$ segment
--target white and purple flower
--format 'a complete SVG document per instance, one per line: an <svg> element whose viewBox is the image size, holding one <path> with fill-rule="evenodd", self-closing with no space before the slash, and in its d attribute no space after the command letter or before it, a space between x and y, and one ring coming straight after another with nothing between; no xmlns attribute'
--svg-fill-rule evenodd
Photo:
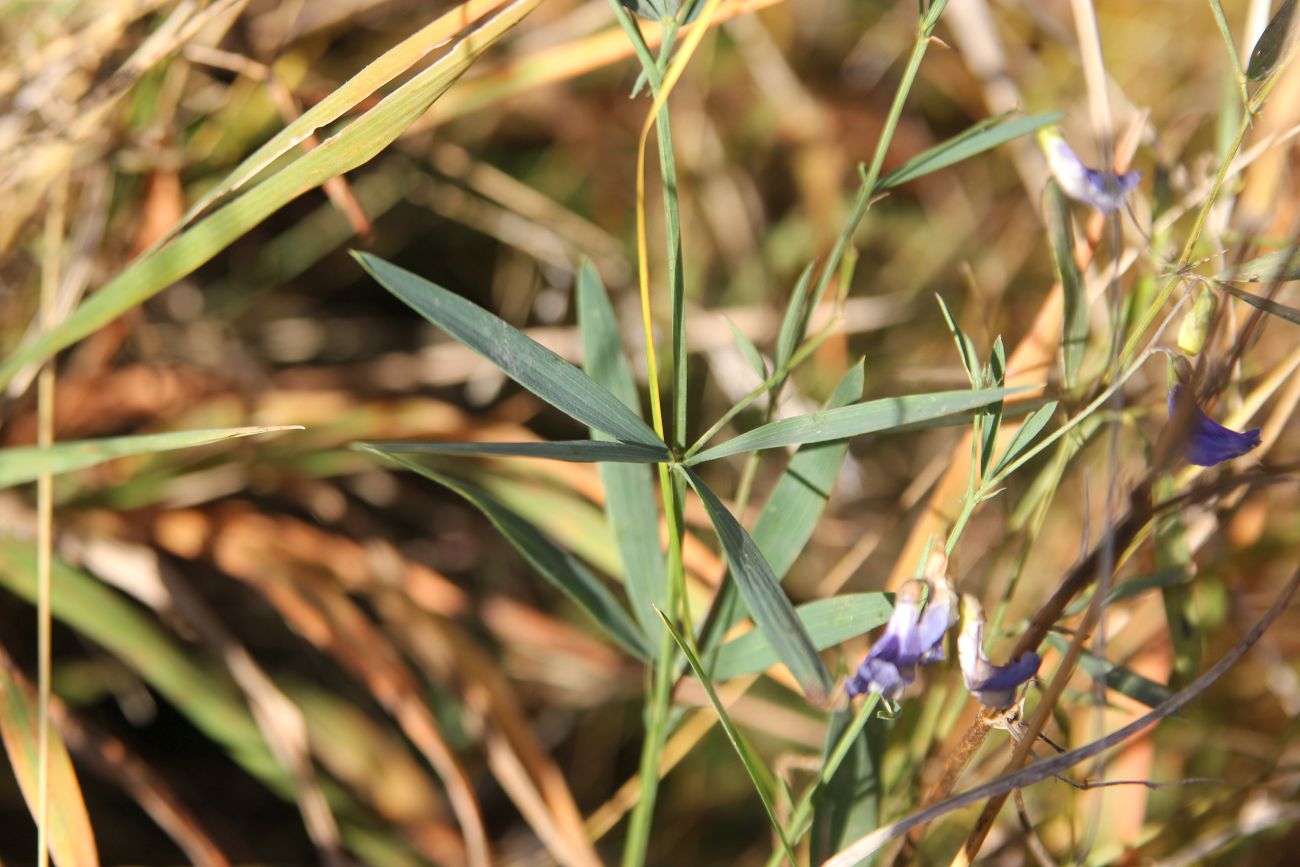
<svg viewBox="0 0 1300 867"><path fill-rule="evenodd" d="M1052 173L1060 187L1069 197L1086 204L1104 213L1111 213L1122 208L1128 196L1137 186L1141 177L1140 172L1134 171L1123 173L1093 169L1085 166L1054 126L1039 131L1038 137L1047 159Z"/></svg>
<svg viewBox="0 0 1300 867"><path fill-rule="evenodd" d="M1000 709L1013 705L1018 687L1035 676L1041 664L1041 657L1035 652L1028 652L1002 666L992 664L985 654L983 647L984 613L979 601L967 594L962 597L964 623L958 641L958 651L960 664L967 689L984 705Z"/></svg>
<svg viewBox="0 0 1300 867"><path fill-rule="evenodd" d="M956 596L947 577L940 575L932 580L907 582L897 592L893 609L884 634L873 646L853 677L848 680L845 687L850 697L879 692L885 699L896 700L915 679L917 666L944 659L943 638L948 629L957 619ZM920 591L928 585L930 589L929 600L922 612Z"/></svg>

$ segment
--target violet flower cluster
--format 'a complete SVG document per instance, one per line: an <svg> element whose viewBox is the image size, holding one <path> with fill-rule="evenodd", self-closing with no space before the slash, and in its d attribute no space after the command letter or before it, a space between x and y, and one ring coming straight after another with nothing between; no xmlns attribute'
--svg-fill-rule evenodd
<svg viewBox="0 0 1300 867"><path fill-rule="evenodd" d="M943 660L945 656L943 640L947 632L958 620L958 597L942 568L932 570L926 579L906 582L896 594L895 605L884 634L872 647L854 675L846 682L845 689L850 697L878 692L885 699L896 702L914 681L919 666ZM1035 653L1027 653L1005 666L993 665L984 653L982 645L983 613L977 601L966 595L963 604L966 620L959 643L959 658L967 689L986 705L1004 707L1012 703L1017 688L1036 674L1042 659ZM929 588L928 602L921 607L921 592Z"/></svg>

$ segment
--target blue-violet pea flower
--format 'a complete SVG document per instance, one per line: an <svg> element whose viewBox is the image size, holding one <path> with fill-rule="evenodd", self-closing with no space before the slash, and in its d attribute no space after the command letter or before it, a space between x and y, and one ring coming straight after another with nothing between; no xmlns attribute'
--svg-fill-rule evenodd
<svg viewBox="0 0 1300 867"><path fill-rule="evenodd" d="M1199 466L1210 467L1243 455L1261 444L1261 432L1259 428L1238 432L1222 426L1209 417L1194 402L1191 408L1192 420L1184 446L1184 456L1189 463ZM1176 410L1183 393L1183 385L1175 385L1168 395L1168 407L1171 420L1176 417Z"/></svg>
<svg viewBox="0 0 1300 867"><path fill-rule="evenodd" d="M1004 708L1013 704L1018 687L1036 675L1042 659L1036 652L1028 652L1002 666L993 665L985 654L983 647L984 614L980 602L966 593L962 598L963 624L958 640L959 661L966 687L981 703L989 707Z"/></svg>
<svg viewBox="0 0 1300 867"><path fill-rule="evenodd" d="M1137 171L1122 173L1092 169L1085 166L1061 135L1052 127L1040 130L1038 137L1047 159L1052 173L1064 193L1075 200L1082 202L1104 213L1111 213L1122 208L1128 195L1137 187L1141 176Z"/></svg>
<svg viewBox="0 0 1300 867"><path fill-rule="evenodd" d="M930 581L908 581L897 591L893 609L884 634L873 646L853 677L848 680L845 687L850 697L879 692L885 699L896 700L915 679L917 666L944 659L943 638L948 629L957 619L957 598L947 577L940 575ZM922 612L920 591L928 585L930 589L929 601Z"/></svg>

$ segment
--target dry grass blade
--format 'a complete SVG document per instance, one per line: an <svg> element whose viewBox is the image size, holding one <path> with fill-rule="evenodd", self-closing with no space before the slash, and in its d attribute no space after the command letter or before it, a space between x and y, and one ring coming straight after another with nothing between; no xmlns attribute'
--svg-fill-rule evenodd
<svg viewBox="0 0 1300 867"><path fill-rule="evenodd" d="M490 864L490 851L477 799L470 779L443 736L439 724L424 701L419 683L393 646L356 605L318 573L318 567L301 570L275 543L275 523L251 516L244 523L244 532L227 532L216 540L214 553L218 566L260 590L285 620L313 644L332 656L364 683L380 706L389 712L440 777L463 832L470 864Z"/></svg>
<svg viewBox="0 0 1300 867"><path fill-rule="evenodd" d="M201 867L229 867L230 861L165 781L118 739L100 732L73 713L61 701L52 703L52 718L69 749L93 771L105 780L123 789L177 845L191 864Z"/></svg>
<svg viewBox="0 0 1300 867"><path fill-rule="evenodd" d="M60 867L93 867L99 863L94 837L78 781L63 741L51 730L48 739L48 777L50 810L47 816L49 848L55 862ZM0 647L0 733L23 795L33 815L37 814L38 786L37 692L16 668L6 652Z"/></svg>

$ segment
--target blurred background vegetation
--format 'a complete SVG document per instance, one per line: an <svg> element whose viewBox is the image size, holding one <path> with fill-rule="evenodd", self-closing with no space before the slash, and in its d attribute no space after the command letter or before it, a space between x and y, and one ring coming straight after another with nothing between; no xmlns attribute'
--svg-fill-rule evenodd
<svg viewBox="0 0 1300 867"><path fill-rule="evenodd" d="M367 248L485 306L563 356L581 361L572 292L579 259L589 256L609 287L642 378L634 250L635 148L649 99L629 99L639 68L606 0L547 0L497 41L425 112L347 174L294 198L185 273L142 295L58 355L52 426L56 440L255 425L305 428L110 462L55 478L53 685L57 726L72 755L102 863L464 863L457 799L477 801L496 860L503 864L586 863L588 838L603 861L617 860L641 739L644 669L609 646L464 500L347 448L356 439L581 439L585 432L414 315L364 275L346 251ZM450 50L452 36L488 9L395 0L9 0L0 7L0 354L7 356L39 329L41 284L53 290L55 322L173 231L188 208L258 148L368 64L446 12L466 19L423 40L413 56L300 147L315 148ZM915 2L751 0L703 41L671 102L680 184L689 326L692 437L759 383L722 317L769 353L798 272L832 246L881 130L917 27ZM1041 213L1046 165L1026 138L890 192L856 231L858 259L840 328L799 371L776 416L820 407L845 369L865 355L867 396L966 388L967 380L933 296L940 293L983 357L1000 334L1010 351L1033 339L1056 273ZM982 852L993 864L1083 857L1094 863L1287 863L1297 844L1297 616L1289 612L1240 665L1179 715L1110 754L1109 779L1213 778L1198 785L1077 790L1051 780L1025 792L1028 835L1009 808ZM1124 229L1124 287L1147 298L1175 255L1242 118L1241 96L1210 2L1099 0L1097 8L1121 153L1145 174ZM1117 475L1096 426L1083 428L1068 462L1049 452L977 512L951 563L960 588L1011 601L993 645L1002 649L1106 525L1107 490L1139 478L1166 420L1164 367L1151 363L1127 383ZM885 158L884 170L1000 111L1066 112L1061 128L1090 165L1098 164L1069 2L952 0ZM1166 697L1235 645L1275 598L1300 549L1299 493L1292 481L1241 490L1183 516L1194 655L1172 643L1159 591L1113 605L1106 654ZM894 588L915 569L924 528L952 519L942 480L962 450L960 429L939 428L854 442L825 517L785 584L795 601ZM657 864L763 864L774 849L769 825L698 684L685 681L675 699L692 712L659 799L649 860ZM1195 257L1234 262L1296 236L1292 135L1300 121L1300 66L1288 66L1249 133ZM605 574L622 573L593 465L501 459L447 462ZM885 772L888 819L911 813L977 712L948 670L893 723ZM0 493L0 638L7 670L37 679L35 494L30 485ZM1269 316L1254 328L1233 377L1276 384L1255 404L1234 383L1216 415L1246 406L1266 428L1259 460L1281 467L1297 460L1295 325ZM780 673L757 682L731 709L767 763L798 789L823 746L825 723ZM1079 672L1058 709L1052 738L1077 747L1146 710L1117 689L1101 721ZM39 425L34 365L12 370L0 410L0 446L32 445ZM14 776L0 772L0 860L32 864L37 830ZM699 504L687 503L691 597L703 605L724 569ZM896 857L945 864L975 821L969 809L941 821ZM1244 56L1273 11L1266 1L1224 0L1225 18ZM995 731L958 787L997 775L1010 748ZM856 665L869 642L861 637L829 655L837 672ZM1139 549L1126 575L1171 567L1155 550ZM709 484L731 494L738 463L710 466ZM779 456L759 465L758 503L782 470ZM1054 488L1037 515L1021 514L1033 485ZM1055 376L1051 365L1014 372L1040 383ZM1151 222L1168 213L1174 254ZM761 405L736 419L741 430L761 419ZM662 236L662 212L651 207L651 238ZM1273 298L1297 304L1292 284Z"/></svg>

